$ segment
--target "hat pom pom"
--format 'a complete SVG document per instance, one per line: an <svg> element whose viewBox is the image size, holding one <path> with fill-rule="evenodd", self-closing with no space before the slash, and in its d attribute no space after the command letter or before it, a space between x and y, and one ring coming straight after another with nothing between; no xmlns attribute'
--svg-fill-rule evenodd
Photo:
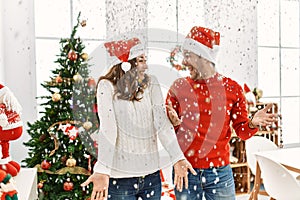
<svg viewBox="0 0 300 200"><path fill-rule="evenodd" d="M126 73L129 69L130 71L131 66L132 65L128 62L123 62L121 65L122 70L126 71L124 72Z"/></svg>

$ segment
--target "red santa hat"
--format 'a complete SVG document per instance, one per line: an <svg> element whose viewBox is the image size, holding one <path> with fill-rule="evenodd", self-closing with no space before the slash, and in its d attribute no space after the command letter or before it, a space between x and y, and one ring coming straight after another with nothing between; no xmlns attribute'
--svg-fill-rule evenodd
<svg viewBox="0 0 300 200"><path fill-rule="evenodd" d="M111 65L116 65L122 63L122 68L125 72L129 70L130 70L131 66L128 60L130 60L144 53L144 49L142 45L141 46L141 41L137 38L133 38L128 40L123 40L107 42L104 45L109 54L109 60L111 60Z"/></svg>
<svg viewBox="0 0 300 200"><path fill-rule="evenodd" d="M216 63L216 59L219 47L220 40L220 36L219 32L216 32L208 28L206 28L198 26L194 26L190 31L188 35L187 35L183 44L183 49L190 51L204 58L213 63Z"/></svg>

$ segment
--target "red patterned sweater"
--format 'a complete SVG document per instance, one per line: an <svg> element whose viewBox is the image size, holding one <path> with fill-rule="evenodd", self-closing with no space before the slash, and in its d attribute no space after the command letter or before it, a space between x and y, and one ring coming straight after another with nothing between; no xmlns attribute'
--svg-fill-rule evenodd
<svg viewBox="0 0 300 200"><path fill-rule="evenodd" d="M177 79L172 85L167 95L166 104L171 103L173 107L182 121L181 125L175 127L177 138L181 148L187 158L194 168L201 168L218 167L230 164L230 150L229 141L231 137L231 125L236 133L241 139L246 140L256 133L258 129L250 129L248 126L249 120L246 106L246 102L242 87L236 82L229 78L223 76L218 73L209 79L194 81L188 77Z"/></svg>

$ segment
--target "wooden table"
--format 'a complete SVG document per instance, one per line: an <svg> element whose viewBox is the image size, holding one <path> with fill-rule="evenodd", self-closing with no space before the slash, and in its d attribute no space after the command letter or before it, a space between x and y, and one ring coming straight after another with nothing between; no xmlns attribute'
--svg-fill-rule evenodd
<svg viewBox="0 0 300 200"><path fill-rule="evenodd" d="M287 168L288 169L295 172L300 173L300 161L299 157L300 153L300 147L297 147L293 148L283 148L275 150L269 151L263 151L255 153L256 155L260 155L271 159L281 164ZM259 199L257 197L260 185L261 185L261 171L259 167L258 162L256 165L256 171L254 183L254 186L251 193L249 200L255 200Z"/></svg>

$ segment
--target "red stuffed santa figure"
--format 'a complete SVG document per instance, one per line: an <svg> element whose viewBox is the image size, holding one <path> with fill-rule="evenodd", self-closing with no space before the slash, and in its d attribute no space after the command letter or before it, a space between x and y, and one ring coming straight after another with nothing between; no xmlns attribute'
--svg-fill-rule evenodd
<svg viewBox="0 0 300 200"><path fill-rule="evenodd" d="M11 176L11 175L0 169L0 200L18 200L17 188L16 187L15 182Z"/></svg>
<svg viewBox="0 0 300 200"><path fill-rule="evenodd" d="M0 169L2 169L13 176L16 176L20 170L20 165L16 162L12 160L9 154L9 141L18 139L22 133L23 125L20 116L21 107L19 103L11 91L4 85L0 84L0 143L2 150L2 157L0 160Z"/></svg>

